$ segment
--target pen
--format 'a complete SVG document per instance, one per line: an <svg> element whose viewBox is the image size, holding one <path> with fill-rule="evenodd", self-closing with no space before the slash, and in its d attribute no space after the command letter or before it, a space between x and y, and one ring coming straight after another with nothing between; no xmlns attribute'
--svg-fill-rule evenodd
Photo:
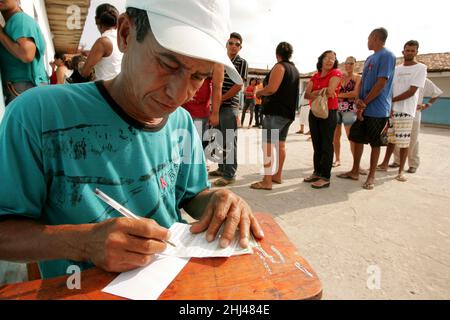
<svg viewBox="0 0 450 320"><path fill-rule="evenodd" d="M139 220L140 218L129 210L120 204L98 189L96 187L95 192L96 196L112 207L124 216L132 219L136 219ZM164 242L174 247L176 247L176 245L171 242L167 240L161 240Z"/></svg>

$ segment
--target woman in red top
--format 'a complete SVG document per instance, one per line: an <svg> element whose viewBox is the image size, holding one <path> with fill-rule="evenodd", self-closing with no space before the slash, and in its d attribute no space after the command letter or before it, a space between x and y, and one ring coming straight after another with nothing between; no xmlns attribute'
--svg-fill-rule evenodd
<svg viewBox="0 0 450 320"><path fill-rule="evenodd" d="M324 88L327 88L329 115L327 119L321 119L316 117L310 111L309 120L309 124L314 150L314 173L310 176L304 179L305 182L312 183L312 187L316 189L328 188L330 186L331 172L334 152L333 143L334 132L337 124L338 96L342 80L342 74L338 67L338 62L335 52L330 50L324 52L318 59L317 68L318 72L314 74L307 86L305 94L305 99L309 99L311 102L318 97L319 91Z"/></svg>
<svg viewBox="0 0 450 320"><path fill-rule="evenodd" d="M241 119L241 125L242 127L244 123L247 110L250 108L250 120L248 128L251 128L251 125L253 121L254 112L256 101L256 90L257 80L253 78L253 79L250 80L250 84L249 85L245 91L245 102Z"/></svg>

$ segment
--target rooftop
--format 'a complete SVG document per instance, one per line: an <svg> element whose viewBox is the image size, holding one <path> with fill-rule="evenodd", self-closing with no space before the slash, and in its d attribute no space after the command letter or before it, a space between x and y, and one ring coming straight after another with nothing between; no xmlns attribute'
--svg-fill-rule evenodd
<svg viewBox="0 0 450 320"><path fill-rule="evenodd" d="M62 52L73 53L77 51L90 5L90 0L73 0L69 3L72 5L68 8L67 0L46 0L45 3L49 23L51 31L52 32L55 51ZM79 8L79 13L80 23L79 28L71 29L69 22L76 22L71 18L76 19L77 11L70 11L71 6L75 10Z"/></svg>
<svg viewBox="0 0 450 320"><path fill-rule="evenodd" d="M450 71L450 51L445 53L433 53L418 55L417 58L418 61L428 66L428 73L437 72L445 72ZM364 66L365 60L363 61L357 61L355 68L355 72L362 73ZM301 78L310 78L316 71L304 74L301 74ZM397 65L401 64L404 60L403 57L397 57ZM344 68L344 63L339 64L339 68L343 70Z"/></svg>

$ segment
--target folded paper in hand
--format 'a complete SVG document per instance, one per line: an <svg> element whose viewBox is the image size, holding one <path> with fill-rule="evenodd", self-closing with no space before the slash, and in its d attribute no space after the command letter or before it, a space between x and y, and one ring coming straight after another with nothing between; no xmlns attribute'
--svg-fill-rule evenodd
<svg viewBox="0 0 450 320"><path fill-rule="evenodd" d="M227 248L220 248L220 235L223 231L223 227L219 230L219 234L214 241L209 243L206 239L206 232L198 234L192 234L190 231L190 225L178 223L176 223L170 228L171 236L170 241L174 243L176 247L167 246L167 249L161 254L183 258L195 258L218 257L229 257L237 255L252 254L252 246L258 246L252 235L249 240L249 246L245 249L241 248L239 242L239 234L237 233L231 243Z"/></svg>
<svg viewBox="0 0 450 320"><path fill-rule="evenodd" d="M259 245L252 236L250 236L248 249L242 249L239 244L239 234L236 234L234 239L228 248L222 249L219 244L220 240L220 235L224 228L220 229L217 239L210 243L207 242L205 232L195 235L190 232L190 225L177 223L170 228L171 234L170 241L176 244L176 248L170 246L160 255L155 255L154 259L148 266L122 273L117 277L106 287L101 291L125 298L137 300L156 300L164 291L183 269L189 261L191 257L201 258L212 257L227 257L253 253L252 247L258 247Z"/></svg>

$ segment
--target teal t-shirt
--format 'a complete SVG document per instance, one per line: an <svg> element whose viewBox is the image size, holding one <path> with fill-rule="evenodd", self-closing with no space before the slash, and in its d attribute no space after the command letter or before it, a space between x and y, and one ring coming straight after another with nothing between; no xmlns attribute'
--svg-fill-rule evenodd
<svg viewBox="0 0 450 320"><path fill-rule="evenodd" d="M44 64L44 55L46 46L44 38L38 25L33 19L33 18L22 12L20 12L15 14L9 19L4 28L4 32L14 41L20 38L32 38L36 46L36 54L34 60L30 63L24 63L7 51L5 47L0 44L0 67L2 74L3 82L9 81L14 83L19 82L31 82L36 85L48 82L48 78Z"/></svg>
<svg viewBox="0 0 450 320"><path fill-rule="evenodd" d="M145 127L126 115L108 94L102 82L73 85L45 86L29 89L10 104L0 125L0 216L10 215L28 217L47 225L90 224L122 216L95 196L94 189L98 188L139 216L153 219L166 228L177 222L182 222L180 209L200 192L210 187L201 143L191 117L184 109L178 108L159 128L153 129ZM83 269L93 265L65 260L40 262L41 273L44 278L65 275L70 265L78 265Z"/></svg>

